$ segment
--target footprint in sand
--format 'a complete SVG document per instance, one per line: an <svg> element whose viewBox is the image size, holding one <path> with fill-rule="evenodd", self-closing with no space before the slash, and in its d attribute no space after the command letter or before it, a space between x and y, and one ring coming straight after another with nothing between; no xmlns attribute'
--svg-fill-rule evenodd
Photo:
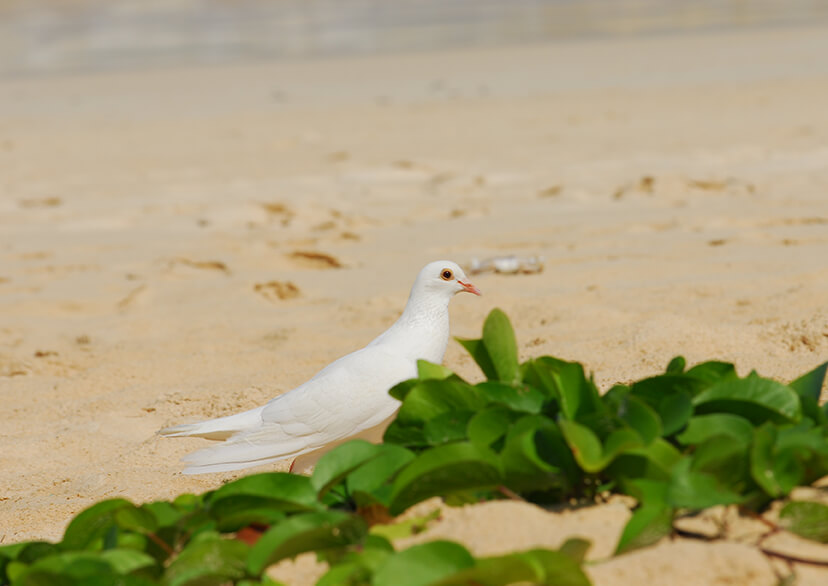
<svg viewBox="0 0 828 586"><path fill-rule="evenodd" d="M301 293L298 287L290 281L272 281L264 283L258 283L254 285L254 291L269 301L274 302L281 300L285 300L299 297Z"/></svg>
<svg viewBox="0 0 828 586"><path fill-rule="evenodd" d="M267 202L261 204L269 216L278 220L282 226L288 226L294 218L295 214L290 208L283 204L278 202Z"/></svg>
<svg viewBox="0 0 828 586"><path fill-rule="evenodd" d="M343 264L336 258L327 254L315 251L295 251L287 255L294 263L302 267L318 269L329 269L342 268Z"/></svg>
<svg viewBox="0 0 828 586"><path fill-rule="evenodd" d="M230 274L230 271L226 264L220 261L209 260L207 261L196 261L185 258L177 258L172 261L172 265L181 265L202 270L213 270L220 271L226 274Z"/></svg>

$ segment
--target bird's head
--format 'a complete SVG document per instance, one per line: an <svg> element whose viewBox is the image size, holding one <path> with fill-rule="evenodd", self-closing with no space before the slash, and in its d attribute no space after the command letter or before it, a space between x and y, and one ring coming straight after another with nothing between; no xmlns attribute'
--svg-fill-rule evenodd
<svg viewBox="0 0 828 586"><path fill-rule="evenodd" d="M460 292L468 292L480 296L482 292L469 281L461 267L452 261L440 260L428 264L420 272L417 279L417 284L427 291L444 294L450 296Z"/></svg>

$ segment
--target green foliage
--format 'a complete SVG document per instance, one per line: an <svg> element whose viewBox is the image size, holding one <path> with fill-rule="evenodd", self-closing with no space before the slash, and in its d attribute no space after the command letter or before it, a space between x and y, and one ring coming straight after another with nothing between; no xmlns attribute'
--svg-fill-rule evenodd
<svg viewBox="0 0 828 586"><path fill-rule="evenodd" d="M664 373L610 388L603 396L581 364L545 356L519 362L513 329L505 315L497 309L486 318L481 339L461 341L488 380L472 385L444 367L419 361L417 378L397 384L390 392L402 405L379 446L356 439L334 448L320 460L311 478L274 472L249 476L202 495L182 495L174 500L136 505L123 499L103 500L80 513L69 523L61 543L31 542L0 547L0 584L23 586L46 584L201 585L235 583L248 585L274 583L263 574L269 565L304 552L315 552L330 566L320 585L510 584L520 583L588 585L581 567L588 543L569 541L559 551L535 550L476 560L462 545L444 541L428 542L397 552L389 540L420 531L435 515L396 522L392 517L429 498L441 496L447 505L519 497L542 506L578 500L589 501L608 489L632 496L639 502L619 541L617 554L654 543L671 532L674 515L715 505L736 504L757 510L828 473L828 417L818 402L828 362L786 385L752 373L741 379L731 364L712 361L689 367L681 356L671 360ZM788 503L780 513L780 525L808 539L827 541L828 507L814 503Z"/></svg>
<svg viewBox="0 0 828 586"><path fill-rule="evenodd" d="M794 501L785 505L780 512L780 524L788 530L801 536L822 543L828 543L828 506L814 502Z"/></svg>
<svg viewBox="0 0 828 586"><path fill-rule="evenodd" d="M348 565L336 566L319 582L320 586L339 584L386 586L464 586L468 585L501 586L521 582L543 585L570 586L589 586L589 581L579 565L584 551L581 543L574 547L557 551L541 550L532 550L501 556L476 559L461 545L447 541L434 541L411 547L394 555L387 550L379 552L375 550L350 561Z"/></svg>

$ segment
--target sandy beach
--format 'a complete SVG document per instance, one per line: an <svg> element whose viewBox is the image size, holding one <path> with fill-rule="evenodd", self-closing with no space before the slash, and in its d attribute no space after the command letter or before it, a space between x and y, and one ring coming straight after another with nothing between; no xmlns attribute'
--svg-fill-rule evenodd
<svg viewBox="0 0 828 586"><path fill-rule="evenodd" d="M157 429L252 408L306 380L327 363L365 344L397 319L418 269L429 261L446 257L468 267L472 259L512 254L545 257L540 275L477 275L484 297L460 296L451 305L453 336L476 337L489 310L501 307L513 321L523 358L545 354L583 362L602 387L662 371L672 356L733 361L739 370L790 380L828 359L828 28L815 26L606 40L577 40L532 46L385 56L0 79L0 471L0 543L59 538L72 515L103 498L124 497L139 502L210 490L241 474L181 475L180 458L206 440L159 438ZM506 501L444 510L442 519L416 539L450 538L482 555L540 546L556 547L573 535L593 540L592 560L608 558L630 513L621 500L598 506L547 512L530 505ZM751 521L733 522L744 530L716 543L676 538L587 568L596 585L670 584L774 584L790 570L753 547ZM311 584L321 569L307 556L278 570L290 584ZM444 363L473 382L482 377L458 343L451 342ZM794 563L801 584L826 583L826 569ZM819 559L828 560L828 547L811 546Z"/></svg>

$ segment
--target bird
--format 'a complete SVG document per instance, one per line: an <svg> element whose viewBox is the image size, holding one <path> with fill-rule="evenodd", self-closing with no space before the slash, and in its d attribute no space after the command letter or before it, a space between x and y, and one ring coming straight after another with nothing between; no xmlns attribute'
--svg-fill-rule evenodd
<svg viewBox="0 0 828 586"><path fill-rule="evenodd" d="M318 460L325 452L350 439L359 438L378 442L401 404L387 392L395 385L417 376L417 361L422 360L442 364L449 337L449 303L455 294L465 291L480 296L482 292L469 281L461 267L452 261L440 260L429 263L418 273L402 314L388 329L362 348L332 362L306 382L272 399L265 405L237 414L196 423L178 425L160 430L158 434L168 437L199 437L214 440L225 440L221 444L201 449L184 457L184 475L234 471L293 458L289 471L301 474L310 474Z"/></svg>

